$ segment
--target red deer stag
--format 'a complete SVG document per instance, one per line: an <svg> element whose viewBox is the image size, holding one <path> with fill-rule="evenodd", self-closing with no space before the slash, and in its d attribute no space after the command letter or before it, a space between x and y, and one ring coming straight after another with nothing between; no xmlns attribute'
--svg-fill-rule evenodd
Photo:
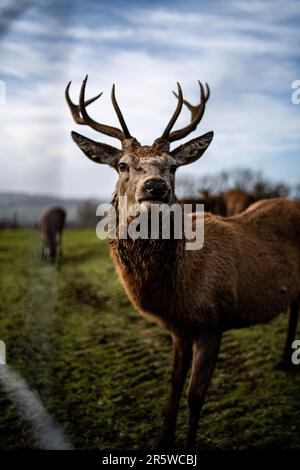
<svg viewBox="0 0 300 470"><path fill-rule="evenodd" d="M189 418L186 448L194 447L200 412L219 352L222 333L230 328L239 328L269 321L290 306L290 320L284 358L288 363L297 322L300 288L300 203L283 199L274 199L257 203L242 214L228 219L205 213L205 240L203 249L189 251L185 249L185 239L125 239L117 238L110 241L111 254L121 281L133 305L139 312L164 326L171 333L174 349L174 363L171 384L171 394L166 411L165 420L155 444L157 448L172 445L174 438L176 420L180 397L191 361L191 375L188 391ZM201 98L191 122L180 130L172 130L182 108L183 98L181 87L178 83L178 101L176 109L163 134L150 146L143 146L130 134L115 97L115 87L112 88L112 102L122 129L102 124L90 117L86 108L95 98L85 101L86 77L82 85L78 105L72 102L69 95L70 82L66 90L66 99L75 122L121 140L122 150L93 140L72 131L72 138L87 157L97 163L109 164L118 172L119 177L112 203L117 210L120 196L126 194L129 204L143 201L150 212L153 201L173 204L175 200L175 172L178 167L194 162L205 152L213 137L213 132L209 132L170 151L170 143L183 138L196 129L204 113L209 93L199 81ZM196 212L192 217L196 220Z"/></svg>
<svg viewBox="0 0 300 470"><path fill-rule="evenodd" d="M226 208L227 216L231 216L236 215L242 212L248 208L255 200L254 196L243 190L239 188L235 188L237 189L232 189L227 191L223 194L223 198L224 202Z"/></svg>
<svg viewBox="0 0 300 470"><path fill-rule="evenodd" d="M66 214L65 210L59 207L53 207L44 212L41 217L39 221L39 228L41 233L42 241L42 248L41 257L49 262L54 263L58 258L60 254L61 240L61 236L64 228Z"/></svg>

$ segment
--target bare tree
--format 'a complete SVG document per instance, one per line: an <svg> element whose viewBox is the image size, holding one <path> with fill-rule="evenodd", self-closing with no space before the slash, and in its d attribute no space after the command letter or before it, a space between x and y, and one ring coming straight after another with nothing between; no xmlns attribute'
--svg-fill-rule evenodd
<svg viewBox="0 0 300 470"><path fill-rule="evenodd" d="M198 182L197 178L193 175L182 175L178 177L177 186L177 193L179 197L186 197L197 196L198 194Z"/></svg>
<svg viewBox="0 0 300 470"><path fill-rule="evenodd" d="M97 203L91 200L87 200L82 203L78 206L77 213L79 224L83 227L95 227L98 220L96 216Z"/></svg>

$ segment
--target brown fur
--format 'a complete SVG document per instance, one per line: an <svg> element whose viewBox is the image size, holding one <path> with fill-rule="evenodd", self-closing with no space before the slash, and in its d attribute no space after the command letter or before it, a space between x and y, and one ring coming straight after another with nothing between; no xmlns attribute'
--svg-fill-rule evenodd
<svg viewBox="0 0 300 470"><path fill-rule="evenodd" d="M226 191L223 195L223 199L225 204L227 216L237 215L247 209L255 200L253 196L247 192L239 188L235 188L237 189L233 189Z"/></svg>
<svg viewBox="0 0 300 470"><path fill-rule="evenodd" d="M167 327L172 332L180 335L184 332L190 336L196 336L199 330L206 328L222 330L266 322L285 310L292 301L297 299L300 293L300 203L284 199L271 199L258 202L238 217L222 218L205 213L205 240L203 249L198 251L185 251L184 240L112 240L111 245L112 255L122 282L131 300L139 311L150 316Z"/></svg>
<svg viewBox="0 0 300 470"><path fill-rule="evenodd" d="M111 253L122 283L132 303L139 312L164 326L172 335L174 351L174 361L171 385L171 392L166 411L165 420L155 444L159 448L173 443L179 401L190 363L192 367L188 392L189 418L186 446L191 447L195 445L199 415L218 355L222 333L227 330L267 322L292 305L292 316L284 356L285 361L290 361L291 345L296 329L300 291L300 203L284 199L272 199L255 203L239 215L227 218L205 213L205 237L203 249L196 251L186 251L185 240L147 240L115 239L110 242ZM170 138L164 134L153 146L140 146L136 140L128 137L128 131L121 118L124 135L121 150L99 143L73 132L73 139L84 153L91 159L99 163L108 163L118 171L119 177L113 203L117 209L120 195L127 195L129 205L141 201L149 211L156 200L146 183L157 181L165 186L165 191L159 196L159 201L171 205L176 201L175 190L175 168L192 162L201 156L211 141L213 134L208 133L169 151L169 141L185 134L197 125L193 122L187 130L172 133ZM79 108L69 103L71 111L77 123L90 125L90 121L85 121L79 113ZM109 134L116 136L120 131L112 129ZM195 213L190 215L195 222L199 215ZM204 112L203 101L198 109ZM106 126L98 124L107 133ZM200 114L196 109L195 114L199 118Z"/></svg>
<svg viewBox="0 0 300 470"><path fill-rule="evenodd" d="M258 202L239 216L224 218L205 213L205 240L203 249L199 251L185 251L183 240L115 240L111 242L111 252L122 283L132 303L139 312L166 327L175 339L180 338L188 344L197 344L200 340L200 350L211 335L212 345L223 331L267 322L287 309L289 305L297 304L300 294L300 203L284 199L271 199ZM204 365L194 376L203 375L204 393L198 393L201 383L196 385L196 391L192 390L192 373L189 397L192 418L203 401L206 388L209 382L220 344L212 348L209 341L205 350L208 356ZM167 420L155 444L159 447L169 445L173 430ZM290 360L291 344L295 336L295 325L286 346L285 361ZM196 431L192 431L186 445L193 445ZM212 370L204 373L210 357L212 361Z"/></svg>
<svg viewBox="0 0 300 470"><path fill-rule="evenodd" d="M203 204L205 211L213 214L225 216L227 213L227 209L222 195L211 195L205 190L201 198L197 197L192 198L181 198L180 201L181 204L187 204L191 205L191 212L195 212L197 209L197 204Z"/></svg>

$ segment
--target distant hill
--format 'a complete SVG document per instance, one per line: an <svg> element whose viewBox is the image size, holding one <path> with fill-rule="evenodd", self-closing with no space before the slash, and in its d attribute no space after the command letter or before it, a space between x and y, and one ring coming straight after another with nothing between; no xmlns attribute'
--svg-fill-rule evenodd
<svg viewBox="0 0 300 470"><path fill-rule="evenodd" d="M6 192L0 192L0 223L3 223L11 225L15 222L19 225L35 225L43 212L48 208L52 206L62 206L67 212L67 222L73 224L78 223L78 208L86 199L73 199L43 195L33 195L24 193ZM104 200L88 199L96 204L100 204Z"/></svg>

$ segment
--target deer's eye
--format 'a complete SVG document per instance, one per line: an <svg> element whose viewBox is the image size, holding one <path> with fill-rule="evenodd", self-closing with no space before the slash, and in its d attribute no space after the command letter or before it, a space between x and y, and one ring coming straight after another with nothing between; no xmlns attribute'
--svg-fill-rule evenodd
<svg viewBox="0 0 300 470"><path fill-rule="evenodd" d="M120 172L124 172L129 171L129 168L127 164L125 163L120 163L118 167Z"/></svg>
<svg viewBox="0 0 300 470"><path fill-rule="evenodd" d="M175 173L177 169L177 165L172 165L170 168L170 172L173 174L175 174Z"/></svg>

